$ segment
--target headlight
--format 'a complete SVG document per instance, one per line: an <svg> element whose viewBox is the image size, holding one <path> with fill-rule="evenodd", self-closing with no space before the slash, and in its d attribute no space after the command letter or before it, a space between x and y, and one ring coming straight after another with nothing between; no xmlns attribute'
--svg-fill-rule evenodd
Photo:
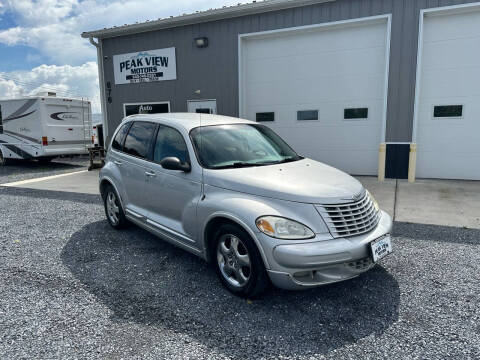
<svg viewBox="0 0 480 360"><path fill-rule="evenodd" d="M313 231L306 226L298 222L284 218L275 216L264 216L256 219L256 225L259 230L265 234L272 237L282 239L304 239L313 238L315 235Z"/></svg>
<svg viewBox="0 0 480 360"><path fill-rule="evenodd" d="M371 193L367 190L367 193L372 202L374 207L377 213L379 210L379 205Z"/></svg>

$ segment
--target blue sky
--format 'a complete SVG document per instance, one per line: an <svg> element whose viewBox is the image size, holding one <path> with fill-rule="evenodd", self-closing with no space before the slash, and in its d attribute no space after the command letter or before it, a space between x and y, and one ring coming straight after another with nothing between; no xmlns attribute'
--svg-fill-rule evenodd
<svg viewBox="0 0 480 360"><path fill-rule="evenodd" d="M239 1L225 0L46 0L0 0L0 98L12 98L47 90L55 90L58 94L88 97L92 102L94 112L98 112L100 108L95 48L79 35L84 31L160 18L229 5L236 5Z"/></svg>

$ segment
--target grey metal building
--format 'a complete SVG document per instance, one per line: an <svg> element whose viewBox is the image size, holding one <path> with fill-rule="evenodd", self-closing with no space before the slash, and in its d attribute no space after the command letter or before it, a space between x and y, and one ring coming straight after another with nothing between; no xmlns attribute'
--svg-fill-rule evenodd
<svg viewBox="0 0 480 360"><path fill-rule="evenodd" d="M454 0L269 0L83 33L98 49L102 109L105 118L106 136L110 137L125 115L140 112L208 112L265 121L300 153L358 175L374 175L403 178L410 177L447 178L480 180L480 50L480 2Z"/></svg>

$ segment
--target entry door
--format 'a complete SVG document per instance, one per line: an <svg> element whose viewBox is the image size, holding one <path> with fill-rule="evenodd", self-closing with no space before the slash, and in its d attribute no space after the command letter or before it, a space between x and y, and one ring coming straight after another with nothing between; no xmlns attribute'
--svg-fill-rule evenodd
<svg viewBox="0 0 480 360"><path fill-rule="evenodd" d="M217 109L216 100L190 100L187 102L187 106L188 112L197 113L215 114L217 113Z"/></svg>

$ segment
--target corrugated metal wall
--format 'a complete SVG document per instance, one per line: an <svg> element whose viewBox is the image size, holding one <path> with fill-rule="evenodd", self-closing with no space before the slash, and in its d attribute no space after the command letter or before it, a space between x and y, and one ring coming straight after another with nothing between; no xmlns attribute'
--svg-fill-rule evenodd
<svg viewBox="0 0 480 360"><path fill-rule="evenodd" d="M123 117L123 103L137 102L171 101L171 111L186 111L187 100L196 99L217 99L217 110L219 114L238 116L238 34L357 18L392 13L392 30L386 140L393 142L406 142L411 141L415 91L416 64L419 15L421 9L475 2L479 0L337 0L333 2L255 15L114 38L105 39L103 43L105 78L112 86L111 96L113 101L107 107L110 136ZM113 64L113 55L157 48L176 47L177 73L177 80L142 84L114 85ZM193 39L202 36L209 37L209 46L204 49L194 48ZM195 94L196 89L201 91L200 95Z"/></svg>

